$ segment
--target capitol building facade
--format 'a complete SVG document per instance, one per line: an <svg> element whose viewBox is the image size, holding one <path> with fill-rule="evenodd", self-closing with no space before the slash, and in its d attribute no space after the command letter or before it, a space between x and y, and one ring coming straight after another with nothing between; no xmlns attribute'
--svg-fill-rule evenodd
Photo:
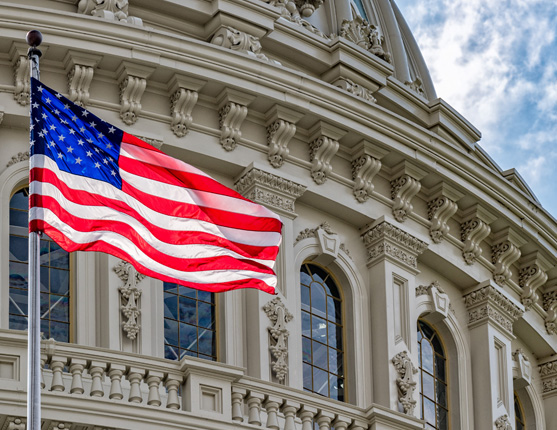
<svg viewBox="0 0 557 430"><path fill-rule="evenodd" d="M42 31L41 81L91 112L169 154L199 168L226 185L279 214L283 222L283 240L277 261L278 293L275 297L252 288L212 294L148 278L114 256L92 252L68 254L46 237L41 242L42 417L44 430L188 429L359 430L534 430L557 429L557 221L546 211L515 169L503 171L479 145L480 132L437 94L418 46L393 0L0 0L0 216L0 430L26 430L27 352L27 228L29 149L29 64L25 34L33 28Z"/></svg>

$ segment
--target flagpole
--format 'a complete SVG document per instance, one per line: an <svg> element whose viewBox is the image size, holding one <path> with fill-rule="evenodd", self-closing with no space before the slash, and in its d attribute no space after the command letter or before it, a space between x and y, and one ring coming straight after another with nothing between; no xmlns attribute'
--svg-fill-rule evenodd
<svg viewBox="0 0 557 430"><path fill-rule="evenodd" d="M29 292L28 301L29 305L28 316L28 355L27 392L27 430L41 430L41 395L40 342L41 338L40 315L40 232L29 232L29 261L28 284ZM29 46L28 55L30 62L30 73L33 78L40 80L39 59L42 54L38 47L42 41L42 34L37 30L32 30L27 33L26 39ZM33 167L30 162L30 169Z"/></svg>

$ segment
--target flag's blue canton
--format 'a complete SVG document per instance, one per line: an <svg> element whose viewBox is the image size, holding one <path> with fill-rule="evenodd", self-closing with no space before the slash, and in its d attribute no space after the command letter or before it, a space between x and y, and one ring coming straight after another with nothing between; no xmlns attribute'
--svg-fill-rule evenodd
<svg viewBox="0 0 557 430"><path fill-rule="evenodd" d="M74 174L107 182L121 189L122 181L119 173L118 162L123 131L107 123L83 108L75 104L63 96L32 78L31 83L31 117L30 121L31 143L31 155L38 154L44 154L56 162L60 170Z"/></svg>

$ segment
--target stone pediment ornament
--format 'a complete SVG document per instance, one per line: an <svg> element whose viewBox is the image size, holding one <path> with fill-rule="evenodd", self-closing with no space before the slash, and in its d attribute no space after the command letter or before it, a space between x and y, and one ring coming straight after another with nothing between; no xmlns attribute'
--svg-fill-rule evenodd
<svg viewBox="0 0 557 430"><path fill-rule="evenodd" d="M402 352L393 357L392 361L399 375L396 380L399 396L399 401L402 405L405 413L412 416L417 402L413 398L414 391L418 382L414 380L414 375L419 371L413 364L406 350Z"/></svg>
<svg viewBox="0 0 557 430"><path fill-rule="evenodd" d="M532 372L532 366L530 362L524 353L522 349L518 348L515 352L512 353L513 360L515 365L513 367L513 374L514 384L516 388L520 388L531 384Z"/></svg>
<svg viewBox="0 0 557 430"><path fill-rule="evenodd" d="M271 321L273 325L268 328L272 339L273 340L269 348L275 360L271 363L272 369L281 384L285 379L288 372L288 364L287 360L288 352L288 345L287 341L289 336L289 332L285 325L292 320L293 316L286 308L279 296L272 300L263 306L263 309Z"/></svg>
<svg viewBox="0 0 557 430"><path fill-rule="evenodd" d="M387 62L391 64L391 54L386 51L384 37L380 35L377 27L368 23L367 21L358 16L352 20L344 20L341 26L340 32L340 36L345 38L353 42L359 46Z"/></svg>
<svg viewBox="0 0 557 430"><path fill-rule="evenodd" d="M121 312L128 319L121 324L123 329L129 339L135 340L140 330L140 325L138 319L141 313L139 303L139 299L141 295L141 291L136 285L146 277L140 273L129 263L122 260L114 268L115 272L124 283L124 286L118 288L121 296Z"/></svg>
<svg viewBox="0 0 557 430"><path fill-rule="evenodd" d="M416 288L416 296L425 295L429 295L432 301L433 305L433 309L432 314L436 314L438 316L442 319L446 318L450 309L450 302L449 297L441 287L438 281L435 281L430 284L426 286L421 285Z"/></svg>
<svg viewBox="0 0 557 430"><path fill-rule="evenodd" d="M320 255L313 260L324 265L328 265L338 257L339 250L343 251L351 258L345 244L340 242L338 234L333 231L329 223L325 221L315 228L311 229L307 228L300 232L296 238L295 243L297 243L302 240L313 237L318 239L320 250Z"/></svg>
<svg viewBox="0 0 557 430"><path fill-rule="evenodd" d="M129 16L128 10L129 4L129 0L80 0L78 4L78 13L86 15L90 15L104 19L125 22L136 25L142 26L143 24L142 20L137 17Z"/></svg>

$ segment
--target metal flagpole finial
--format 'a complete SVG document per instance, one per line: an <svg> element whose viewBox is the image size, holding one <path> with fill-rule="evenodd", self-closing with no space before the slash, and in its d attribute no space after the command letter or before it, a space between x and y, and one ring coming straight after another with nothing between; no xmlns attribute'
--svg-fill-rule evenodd
<svg viewBox="0 0 557 430"><path fill-rule="evenodd" d="M26 38L27 43L30 47L28 53L29 58L34 55L41 57L42 53L37 47L41 45L43 38L42 33L38 30L32 30L27 33Z"/></svg>

